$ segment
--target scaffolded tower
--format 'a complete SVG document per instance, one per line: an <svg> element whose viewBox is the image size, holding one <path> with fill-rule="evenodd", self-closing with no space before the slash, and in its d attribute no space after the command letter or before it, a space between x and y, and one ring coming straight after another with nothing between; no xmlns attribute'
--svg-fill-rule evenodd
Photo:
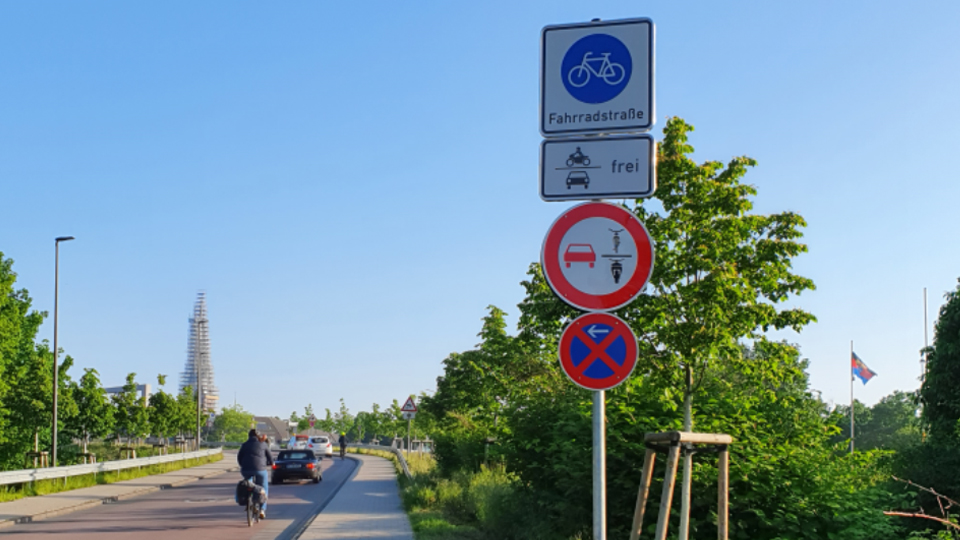
<svg viewBox="0 0 960 540"><path fill-rule="evenodd" d="M207 313L205 299L205 293L200 292L195 303L193 317L189 319L190 329L188 347L188 355L184 372L181 373L180 382L180 392L189 385L196 392L198 376L200 381L201 402L202 410L212 412L217 411L218 391L214 383L214 373L210 358L210 345Z"/></svg>

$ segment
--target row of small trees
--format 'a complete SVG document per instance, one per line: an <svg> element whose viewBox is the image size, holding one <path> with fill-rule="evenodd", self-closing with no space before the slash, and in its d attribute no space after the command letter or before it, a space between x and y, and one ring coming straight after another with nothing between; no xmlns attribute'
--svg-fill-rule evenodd
<svg viewBox="0 0 960 540"><path fill-rule="evenodd" d="M361 411L353 415L341 397L339 411L333 412L327 407L323 418L317 417L314 425L315 429L337 434L345 433L350 441L367 441L396 436L407 437L408 421L402 418L401 405L395 398L388 407L383 408L377 403L373 404L370 411ZM428 436L435 427L436 423L431 415L424 413L418 415L416 421L410 424L411 429L410 436L416 438ZM309 419L314 413L312 404L305 407L303 416L293 411L290 416L290 421L295 424L298 431L304 431L309 428Z"/></svg>
<svg viewBox="0 0 960 540"><path fill-rule="evenodd" d="M81 440L83 452L87 452L87 444L91 437L107 438L112 436L120 443L125 436L128 442L151 435L164 439L170 436L193 432L196 426L196 402L192 388L187 386L177 397L160 390L146 399L137 392L136 373L129 373L121 392L108 397L99 380L99 375L95 369L86 369L78 384L70 382L66 395L61 397L61 414L67 413L64 422L68 435ZM165 383L166 375L158 375L158 382L162 387Z"/></svg>
<svg viewBox="0 0 960 540"><path fill-rule="evenodd" d="M15 289L16 275L13 271L13 261L0 253L0 470L17 469L23 466L25 453L35 449L49 449L52 442L53 396L53 353L47 340L37 341L37 333L48 313L32 309L32 302L26 289ZM150 435L165 437L194 430L196 419L196 404L192 388L187 387L176 397L161 390L146 400L137 394L136 373L129 374L121 391L111 396L107 395L95 369L86 369L78 381L73 380L69 374L75 360L67 354L58 369L58 446L62 449L57 464L70 463L79 451L86 452L90 438L104 438L134 440ZM162 387L165 383L165 375L157 378ZM74 440L82 441L79 448L71 445Z"/></svg>

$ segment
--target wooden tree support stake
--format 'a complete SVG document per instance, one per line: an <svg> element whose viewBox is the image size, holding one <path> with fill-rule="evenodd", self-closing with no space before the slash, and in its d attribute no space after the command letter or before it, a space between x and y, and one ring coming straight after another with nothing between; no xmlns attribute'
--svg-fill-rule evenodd
<svg viewBox="0 0 960 540"><path fill-rule="evenodd" d="M661 433L649 433L645 435L646 450L630 540L638 540L642 531L643 520L657 452L667 453L666 469L662 491L655 540L666 540L668 529L670 513L681 452L707 451L707 449L696 449L693 445L706 445L718 453L718 540L727 540L729 532L729 459L728 446L733 443L733 437L723 434L710 434L674 431Z"/></svg>

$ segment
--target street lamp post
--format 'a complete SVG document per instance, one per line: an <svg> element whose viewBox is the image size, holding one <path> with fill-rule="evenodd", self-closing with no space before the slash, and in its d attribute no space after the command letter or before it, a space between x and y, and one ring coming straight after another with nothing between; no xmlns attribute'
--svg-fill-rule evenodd
<svg viewBox="0 0 960 540"><path fill-rule="evenodd" d="M59 242L74 240L73 236L65 236L55 238L55 297L54 320L53 355L53 409L52 432L52 450L51 463L53 467L57 466L58 412L58 386L59 382L58 371L58 346L57 342L58 328L58 277L59 255Z"/></svg>

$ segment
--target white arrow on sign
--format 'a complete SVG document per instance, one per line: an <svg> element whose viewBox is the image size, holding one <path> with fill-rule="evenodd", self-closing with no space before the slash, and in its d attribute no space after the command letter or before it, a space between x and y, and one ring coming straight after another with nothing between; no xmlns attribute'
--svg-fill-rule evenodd
<svg viewBox="0 0 960 540"><path fill-rule="evenodd" d="M590 338L596 339L598 334L605 334L609 333L609 329L600 328L598 325L592 325L587 329L587 333L592 337Z"/></svg>

